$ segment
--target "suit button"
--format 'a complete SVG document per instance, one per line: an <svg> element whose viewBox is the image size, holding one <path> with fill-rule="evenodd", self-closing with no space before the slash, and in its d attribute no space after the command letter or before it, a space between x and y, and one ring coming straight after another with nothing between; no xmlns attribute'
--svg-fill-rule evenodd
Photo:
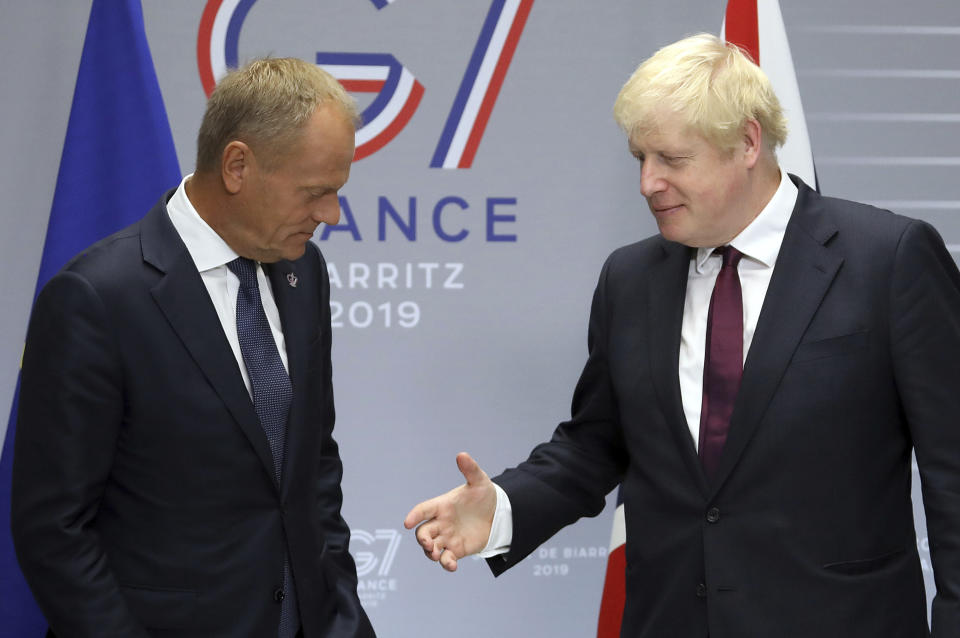
<svg viewBox="0 0 960 638"><path fill-rule="evenodd" d="M717 523L720 518L720 512L718 508L714 507L715 508L710 508L707 512L706 516L706 520L710 523Z"/></svg>
<svg viewBox="0 0 960 638"><path fill-rule="evenodd" d="M696 593L697 598L705 598L707 595L707 586L703 583L697 584Z"/></svg>
<svg viewBox="0 0 960 638"><path fill-rule="evenodd" d="M285 596L284 592L282 588L276 588L273 593L273 600L277 603L281 603Z"/></svg>

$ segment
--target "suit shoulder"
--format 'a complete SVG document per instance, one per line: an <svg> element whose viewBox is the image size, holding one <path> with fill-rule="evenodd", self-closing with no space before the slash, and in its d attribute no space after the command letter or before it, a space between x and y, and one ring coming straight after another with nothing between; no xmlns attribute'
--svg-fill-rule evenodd
<svg viewBox="0 0 960 638"><path fill-rule="evenodd" d="M123 278L133 271L134 265L142 262L142 253L140 239L140 220L129 226L106 237L89 246L76 255L62 268L61 272L69 272L79 275L95 285Z"/></svg>
<svg viewBox="0 0 960 638"><path fill-rule="evenodd" d="M837 225L838 230L852 232L861 239L886 239L898 238L912 224L924 222L869 204L829 196L815 195L813 210L818 211Z"/></svg>
<svg viewBox="0 0 960 638"><path fill-rule="evenodd" d="M893 259L901 240L908 229L926 223L868 204L819 194L801 183L796 207L789 226L801 231L819 243L839 249L846 258L856 260L861 259L872 264L874 268L881 268Z"/></svg>
<svg viewBox="0 0 960 638"><path fill-rule="evenodd" d="M658 234L633 243L617 248L608 256L604 265L604 270L613 273L640 271L661 258L668 243Z"/></svg>

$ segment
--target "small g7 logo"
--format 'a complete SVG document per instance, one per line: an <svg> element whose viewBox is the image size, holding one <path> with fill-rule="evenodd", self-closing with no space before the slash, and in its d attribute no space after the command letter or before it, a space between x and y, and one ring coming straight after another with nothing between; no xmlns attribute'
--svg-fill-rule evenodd
<svg viewBox="0 0 960 638"><path fill-rule="evenodd" d="M359 542L369 546L376 544L386 544L385 548L378 552L363 550L354 550L353 553L357 568L357 573L359 577L365 576L377 569L377 575L386 576L389 572L396 554L397 548L402 537L400 532L395 529L377 529L373 535L363 530L355 529L351 531L351 543L355 545Z"/></svg>

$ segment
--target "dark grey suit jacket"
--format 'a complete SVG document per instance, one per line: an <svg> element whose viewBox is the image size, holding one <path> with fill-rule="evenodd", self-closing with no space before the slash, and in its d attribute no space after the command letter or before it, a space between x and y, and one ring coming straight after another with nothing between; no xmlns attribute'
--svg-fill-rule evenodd
<svg viewBox="0 0 960 638"><path fill-rule="evenodd" d="M489 560L496 574L512 566L564 525L602 510L605 495L621 482L626 512L627 595L621 635L632 638L696 637L727 638L920 638L928 635L925 594L913 523L911 452L916 449L938 594L933 604L933 635L937 638L960 638L960 274L938 235L929 225L856 203L822 197L795 178L800 189L751 345L718 473L712 482L704 476L682 409L678 377L678 350L690 249L656 237L616 250L605 263L595 294L590 322L589 357L575 392L571 420L558 426L551 441L536 448L526 462L496 478L513 504L514 532L511 553Z"/></svg>
<svg viewBox="0 0 960 638"><path fill-rule="evenodd" d="M138 223L102 241L69 263L40 293L31 318L23 364L14 465L12 523L18 560L54 634L64 637L175 636L185 638L276 636L280 610L274 594L282 582L284 546L288 546L305 637L374 636L356 595L356 567L348 552L349 530L340 514L342 465L333 435L334 418L330 352L329 285L324 261L313 243L300 260L266 265L282 322L293 389L282 484L276 484L269 446L206 288L164 208L171 191ZM288 272L299 278L295 288L287 283Z"/></svg>

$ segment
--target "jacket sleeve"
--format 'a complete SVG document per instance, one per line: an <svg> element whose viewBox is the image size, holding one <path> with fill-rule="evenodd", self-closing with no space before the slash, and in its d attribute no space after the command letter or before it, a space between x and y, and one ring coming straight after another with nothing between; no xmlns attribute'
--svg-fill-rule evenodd
<svg viewBox="0 0 960 638"><path fill-rule="evenodd" d="M325 536L324 564L328 572L330 587L335 593L337 610L334 624L329 630L329 635L359 637L374 637L374 632L357 594L358 577L354 560L349 552L350 530L341 513L343 499L341 485L343 467L337 443L333 437L335 417L331 356L332 334L329 294L329 280L324 259L320 256L320 276L321 288L319 296L321 322L323 371L326 398L321 418L323 435L319 463L317 504Z"/></svg>
<svg viewBox="0 0 960 638"><path fill-rule="evenodd" d="M618 408L608 365L608 294L610 263L609 259L602 272L593 298L588 333L588 358L574 392L570 419L557 427L550 441L536 446L525 462L492 479L508 494L513 514L513 535L509 552L488 559L488 564L497 576L519 562L560 529L584 516L595 516L603 510L606 496L621 480L627 461L618 415Z"/></svg>
<svg viewBox="0 0 960 638"><path fill-rule="evenodd" d="M109 327L107 310L91 284L76 272L64 271L53 278L40 293L30 320L23 361L12 484L11 526L17 556L25 577L54 634L81 637L108 636L146 638L147 634L130 611L108 562L93 524L111 468L123 415L123 392L120 360Z"/></svg>
<svg viewBox="0 0 960 638"><path fill-rule="evenodd" d="M891 288L891 345L896 382L913 442L920 474L926 521L937 592L933 600L931 621L933 638L960 638L960 273L936 231L926 223L914 222L904 231L898 246Z"/></svg>

